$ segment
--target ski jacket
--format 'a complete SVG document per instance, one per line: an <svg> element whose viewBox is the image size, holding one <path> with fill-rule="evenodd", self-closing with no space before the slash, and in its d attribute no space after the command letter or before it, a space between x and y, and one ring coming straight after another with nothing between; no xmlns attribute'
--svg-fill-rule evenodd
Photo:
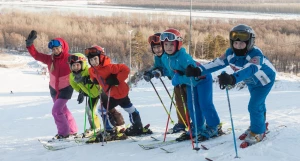
<svg viewBox="0 0 300 161"><path fill-rule="evenodd" d="M165 67L164 66L162 62L162 55L161 57L155 56L154 57L154 62L153 66L150 70L151 72L156 69L160 69L162 72L162 76L165 76L170 77L169 73L167 68Z"/></svg>
<svg viewBox="0 0 300 161"><path fill-rule="evenodd" d="M234 71L233 75L236 79L236 83L243 81L249 86L247 87L253 87L264 86L270 83L275 81L276 71L274 67L268 59L262 52L259 48L255 46L254 48L249 51L246 56L236 56L231 48L228 48L225 53L220 57L209 63L200 66L201 71L202 74L211 73L218 70L223 68L229 65Z"/></svg>
<svg viewBox="0 0 300 161"><path fill-rule="evenodd" d="M79 92L80 90L84 92L86 95L91 97L94 98L98 97L100 93L99 92L101 91L101 87L97 84L92 83L92 81L87 81L86 83L86 79L90 79L89 71L87 64L84 65L87 67L81 67L84 69L79 73L78 74L83 78L79 81L76 81L75 79L75 75L72 71L70 74L70 84L73 88L75 91Z"/></svg>
<svg viewBox="0 0 300 161"><path fill-rule="evenodd" d="M130 70L125 64L110 64L110 60L107 56L103 55L100 55L100 60L102 60L104 56L105 60L103 64L104 65L98 65L97 67L93 67L89 68L89 73L92 81L96 78L99 84L103 89L107 95L116 99L120 99L125 97L128 95L129 91L129 87L125 81L127 78L129 74ZM116 78L118 79L119 83L119 85L115 86L109 86L106 82L107 77L111 75L112 74L116 74ZM109 93L109 89L110 91L110 96Z"/></svg>
<svg viewBox="0 0 300 161"><path fill-rule="evenodd" d="M41 62L45 64L47 64L49 72L50 78L49 86L51 95L53 98L70 99L72 95L73 91L72 87L70 86L69 79L70 69L68 63L67 64L69 54L68 51L69 51L69 47L67 43L64 39L60 38L54 38L59 41L60 41L63 50L61 54L57 56L44 54L37 51L34 45L27 47L28 51L32 57L36 60ZM52 71L50 70L52 65L53 62L54 70Z"/></svg>
<svg viewBox="0 0 300 161"><path fill-rule="evenodd" d="M191 79L194 87L195 86L202 80L197 80L191 77L186 77L185 73L185 69L186 69L188 65L198 66L191 56L186 52L185 48L182 48L174 54L170 55L169 55L166 53L162 54L162 60L161 58L163 65L167 68L169 75L173 78L176 72L177 73L179 74L178 80L180 84L185 84L190 86L191 84Z"/></svg>

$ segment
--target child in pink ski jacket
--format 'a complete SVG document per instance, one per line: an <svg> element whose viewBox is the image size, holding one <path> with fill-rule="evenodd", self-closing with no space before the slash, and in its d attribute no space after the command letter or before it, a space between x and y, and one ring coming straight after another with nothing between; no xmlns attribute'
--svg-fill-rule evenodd
<svg viewBox="0 0 300 161"><path fill-rule="evenodd" d="M52 114L54 118L57 127L58 133L53 139L60 139L67 138L71 135L76 134L78 129L75 121L73 117L66 104L71 97L73 93L73 89L69 83L69 79L70 69L68 64L68 60L69 52L68 54L69 47L67 43L64 39L60 38L56 38L50 41L47 47L52 50L52 54L50 55L45 54L38 52L33 44L34 41L37 37L37 31L32 30L28 37L26 41L26 46L30 54L34 59L44 63L48 65L48 68L50 77L50 81L49 85L50 93L54 103L52 110Z"/></svg>

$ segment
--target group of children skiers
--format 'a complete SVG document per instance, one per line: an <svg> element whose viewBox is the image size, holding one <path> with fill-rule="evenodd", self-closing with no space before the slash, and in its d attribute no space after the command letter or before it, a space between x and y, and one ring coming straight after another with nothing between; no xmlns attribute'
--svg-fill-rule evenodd
<svg viewBox="0 0 300 161"><path fill-rule="evenodd" d="M223 89L233 86L237 83L243 81L247 84L250 94L250 100L248 106L248 110L250 114L250 127L238 138L244 140L249 145L259 142L265 137L266 127L266 111L265 100L273 85L275 80L276 71L270 61L265 57L260 49L255 46L255 34L252 28L244 24L233 27L229 34L230 46L222 56L206 64L201 64L195 61L186 51L182 46L183 40L182 36L178 30L172 28L149 36L148 41L154 56L154 64L152 68L144 72L144 76L145 81L150 82L153 77L158 78L165 76L171 80L174 90L178 120L174 127L170 129L170 133L184 132L175 140L180 141L195 138L202 141L222 134L219 117L213 102L213 81L211 73L221 69L229 65L235 73L231 74L224 72L218 76L219 80L220 88ZM49 88L54 104L52 110L52 114L56 123L58 132L54 139L61 139L70 137L77 134L77 127L75 121L66 104L71 97L74 89L79 93L77 101L81 104L86 96L86 112L91 127L84 132L84 137L90 137L89 142L95 142L125 139L129 136L133 136L153 133L148 127L143 127L139 111L135 108L128 96L129 91L129 87L125 81L129 74L130 70L125 64L111 64L110 59L105 53L102 47L95 46L85 49L84 54L79 53L71 54L67 53L69 48L67 42L60 38L55 38L49 42L48 48L52 50L52 54L48 55L40 53L35 49L33 42L37 37L37 33L33 29L26 40L26 46L29 52L35 59L48 65L50 80ZM128 113L131 126L126 128L122 114L114 108L118 105ZM100 120L96 114L97 110L102 119L104 127L104 131L100 131ZM97 109L98 100L100 100L100 104ZM241 144L241 148L246 147ZM89 63L91 67L86 64Z"/></svg>

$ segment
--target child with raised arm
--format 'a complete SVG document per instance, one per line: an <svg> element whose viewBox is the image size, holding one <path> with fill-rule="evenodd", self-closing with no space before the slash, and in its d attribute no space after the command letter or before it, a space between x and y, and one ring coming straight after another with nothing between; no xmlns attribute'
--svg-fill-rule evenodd
<svg viewBox="0 0 300 161"><path fill-rule="evenodd" d="M57 135L52 139L63 139L68 138L77 134L77 126L75 120L72 115L67 106L68 99L71 99L73 93L73 89L70 84L69 79L70 69L68 63L67 64L69 53L69 48L68 44L64 39L60 38L56 38L52 40L48 43L48 48L52 50L52 54L50 55L45 54L38 52L33 44L34 41L37 37L37 31L32 30L28 37L26 41L26 46L30 54L34 59L42 62L48 65L48 67L50 78L49 87L51 96L53 101L52 114L54 118L57 128Z"/></svg>

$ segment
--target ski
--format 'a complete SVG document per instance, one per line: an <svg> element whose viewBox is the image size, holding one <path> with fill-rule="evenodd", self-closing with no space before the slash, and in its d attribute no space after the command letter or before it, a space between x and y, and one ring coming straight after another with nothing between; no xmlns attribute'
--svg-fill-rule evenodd
<svg viewBox="0 0 300 161"><path fill-rule="evenodd" d="M38 141L42 144L44 148L48 150L53 151L64 149L70 147L78 146L78 144L77 143L70 140L68 141L52 142L50 142L38 139Z"/></svg>
<svg viewBox="0 0 300 161"><path fill-rule="evenodd" d="M159 148L162 150L166 152L167 153L173 153L175 151L171 151L164 148Z"/></svg>
<svg viewBox="0 0 300 161"><path fill-rule="evenodd" d="M160 141L160 140L152 136L150 137L154 140L152 141Z"/></svg>
<svg viewBox="0 0 300 161"><path fill-rule="evenodd" d="M268 138L267 135L268 133L269 135L270 131L269 129L265 134L265 137L259 142L253 144L247 143L249 142L244 141L240 144L240 148L242 148L243 149L256 144L261 142L265 142L263 141L268 140L269 136ZM284 125L279 125L281 126L277 126L277 128L273 129L275 130L273 131L278 133L274 134L275 135L271 137L274 137L279 134L279 130L288 126Z"/></svg>
<svg viewBox="0 0 300 161"><path fill-rule="evenodd" d="M208 141L213 140L220 137L221 136L231 134L230 130L232 129L230 128L229 128L225 131L221 131L223 132L218 135L218 136L210 138L211 139L199 140L201 138L198 138L199 142L203 143ZM171 153L172 151L172 153L176 151L176 149L178 149L182 147L182 144L181 146L168 148L159 148L162 150L166 152L167 153ZM208 150L210 149L205 146L205 145L201 144L199 148L204 150ZM181 141L177 143L188 141L191 141L189 140L184 140L186 141ZM216 145L224 144L223 143L223 142L221 143L217 143ZM193 141L194 143L196 142L194 141Z"/></svg>
<svg viewBox="0 0 300 161"><path fill-rule="evenodd" d="M179 143L178 141L174 140L168 140L170 141L160 142L148 144L138 144L139 146L145 150L148 150L158 148L165 146L174 144Z"/></svg>

